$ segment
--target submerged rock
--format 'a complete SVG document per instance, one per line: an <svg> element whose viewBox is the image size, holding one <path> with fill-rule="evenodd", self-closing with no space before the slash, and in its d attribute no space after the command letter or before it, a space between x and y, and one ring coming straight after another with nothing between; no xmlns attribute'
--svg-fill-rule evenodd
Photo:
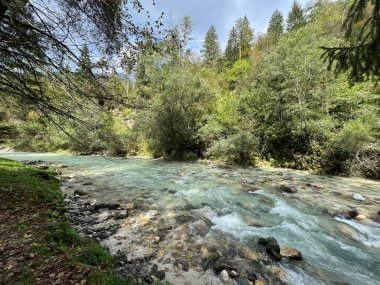
<svg viewBox="0 0 380 285"><path fill-rule="evenodd" d="M280 189L282 192L291 193L296 193L298 190L297 186L292 184L288 184L290 185L282 185L281 184Z"/></svg>
<svg viewBox="0 0 380 285"><path fill-rule="evenodd" d="M286 259L293 260L302 261L303 259L301 252L298 251L298 250L288 247L284 247L280 249L280 253L283 258L288 258Z"/></svg>
<svg viewBox="0 0 380 285"><path fill-rule="evenodd" d="M280 247L277 241L274 237L270 237L266 238L260 238L258 242L261 245L265 246L267 252L274 260L279 261L282 259L282 256L280 252Z"/></svg>
<svg viewBox="0 0 380 285"><path fill-rule="evenodd" d="M358 193L354 193L352 196L352 200L353 199L357 201L363 202L367 200L362 196L362 195Z"/></svg>

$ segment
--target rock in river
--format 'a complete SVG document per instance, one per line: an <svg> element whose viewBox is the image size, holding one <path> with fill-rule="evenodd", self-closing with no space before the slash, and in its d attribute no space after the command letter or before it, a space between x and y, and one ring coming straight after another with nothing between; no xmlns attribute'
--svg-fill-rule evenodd
<svg viewBox="0 0 380 285"><path fill-rule="evenodd" d="M298 190L296 185L290 184L288 185L282 185L281 184L280 189L282 192L291 193L296 193L297 191Z"/></svg>
<svg viewBox="0 0 380 285"><path fill-rule="evenodd" d="M282 259L282 256L280 252L280 247L277 241L274 237L270 237L266 238L260 238L258 242L260 244L265 246L267 252L274 260L279 261Z"/></svg>
<svg viewBox="0 0 380 285"><path fill-rule="evenodd" d="M83 196L85 196L89 194L85 191L78 189L74 191L74 195Z"/></svg>
<svg viewBox="0 0 380 285"><path fill-rule="evenodd" d="M366 200L362 195L358 193L354 193L352 196L352 197L354 200L362 202L366 201Z"/></svg>
<svg viewBox="0 0 380 285"><path fill-rule="evenodd" d="M302 254L298 250L288 247L284 247L280 249L280 253L283 258L288 258L286 259L293 260L302 261Z"/></svg>

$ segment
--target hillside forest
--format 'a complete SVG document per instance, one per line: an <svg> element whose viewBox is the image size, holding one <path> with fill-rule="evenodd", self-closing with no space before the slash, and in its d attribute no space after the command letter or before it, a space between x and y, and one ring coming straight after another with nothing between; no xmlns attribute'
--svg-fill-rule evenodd
<svg viewBox="0 0 380 285"><path fill-rule="evenodd" d="M204 159L242 165L266 165L311 170L322 173L380 178L380 87L377 79L367 76L354 80L350 71L336 72L335 63L327 60L325 47L339 46L349 42L341 26L352 1L340 0L335 1L319 1L303 6L295 2L288 16L274 10L266 33L257 33L246 15L236 21L231 28L226 48L222 50L217 29L212 25L207 32L200 53L186 48L192 37L192 19L187 15L176 23L165 27L160 38L153 38L147 33L139 47L136 61L121 60L122 69L113 67L106 58L97 58L92 52L91 45L83 44L79 66L67 66L65 73L58 76L44 75L41 82L46 97L57 106L64 105L70 112L70 118L53 113L46 115L33 105L15 98L0 101L0 142L19 151L54 152L65 151L81 154L99 154L113 156L147 156L178 160L193 160ZM70 92L71 101L67 100L67 81L80 87L81 92ZM353 33L359 33L359 25L353 25ZM108 99L110 93L120 104Z"/></svg>

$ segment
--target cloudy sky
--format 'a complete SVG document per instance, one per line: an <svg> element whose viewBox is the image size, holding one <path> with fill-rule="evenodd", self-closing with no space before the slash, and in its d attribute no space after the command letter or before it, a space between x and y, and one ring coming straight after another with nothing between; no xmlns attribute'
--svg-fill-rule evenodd
<svg viewBox="0 0 380 285"><path fill-rule="evenodd" d="M151 12L152 16L156 16L161 12L165 12L164 24L168 24L171 17L172 23L177 23L182 16L187 15L191 17L193 24L193 40L188 46L194 50L199 50L202 45L207 30L212 24L216 27L223 50L227 41L229 32L237 19L247 15L256 34L259 32L265 32L272 13L276 9L280 10L286 17L294 0L156 0L156 6L151 5L151 0L144 0L145 6ZM297 0L301 4L306 4L309 0Z"/></svg>

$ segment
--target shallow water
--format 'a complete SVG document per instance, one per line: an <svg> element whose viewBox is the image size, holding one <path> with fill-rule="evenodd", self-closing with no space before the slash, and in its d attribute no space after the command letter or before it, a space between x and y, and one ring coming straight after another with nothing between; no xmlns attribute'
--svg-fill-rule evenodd
<svg viewBox="0 0 380 285"><path fill-rule="evenodd" d="M168 236L175 240L179 240L187 245L179 251L197 251L196 245L202 244L201 248L213 245L230 248L235 244L257 251L257 238L271 236L275 237L282 247L286 245L299 250L305 259L301 262L281 261L278 265L284 272L282 279L290 284L380 284L380 225L368 219L362 222L333 218L326 213L357 207L362 214L371 215L380 210L380 182L365 179L318 176L308 172L285 169L226 167L211 164L167 162L161 160L132 158L126 159L97 157L93 156L72 156L59 154L5 153L0 153L1 157L19 160L41 160L71 166L63 173L74 176L73 180L92 179L93 185L88 189L93 197L103 201L142 200L149 205L149 211L145 215L157 228L163 224L169 224L175 227L186 225L189 229L182 232L185 237ZM291 183L299 185L299 192L295 194L283 194L275 188L281 183ZM198 235L199 224L204 219L212 222L212 226L206 234ZM172 241L159 245L165 252L164 256L176 251ZM351 197L352 193L360 193L368 199L365 203L356 202ZM169 190L176 190L176 194L170 194ZM262 253L258 252L258 261Z"/></svg>

